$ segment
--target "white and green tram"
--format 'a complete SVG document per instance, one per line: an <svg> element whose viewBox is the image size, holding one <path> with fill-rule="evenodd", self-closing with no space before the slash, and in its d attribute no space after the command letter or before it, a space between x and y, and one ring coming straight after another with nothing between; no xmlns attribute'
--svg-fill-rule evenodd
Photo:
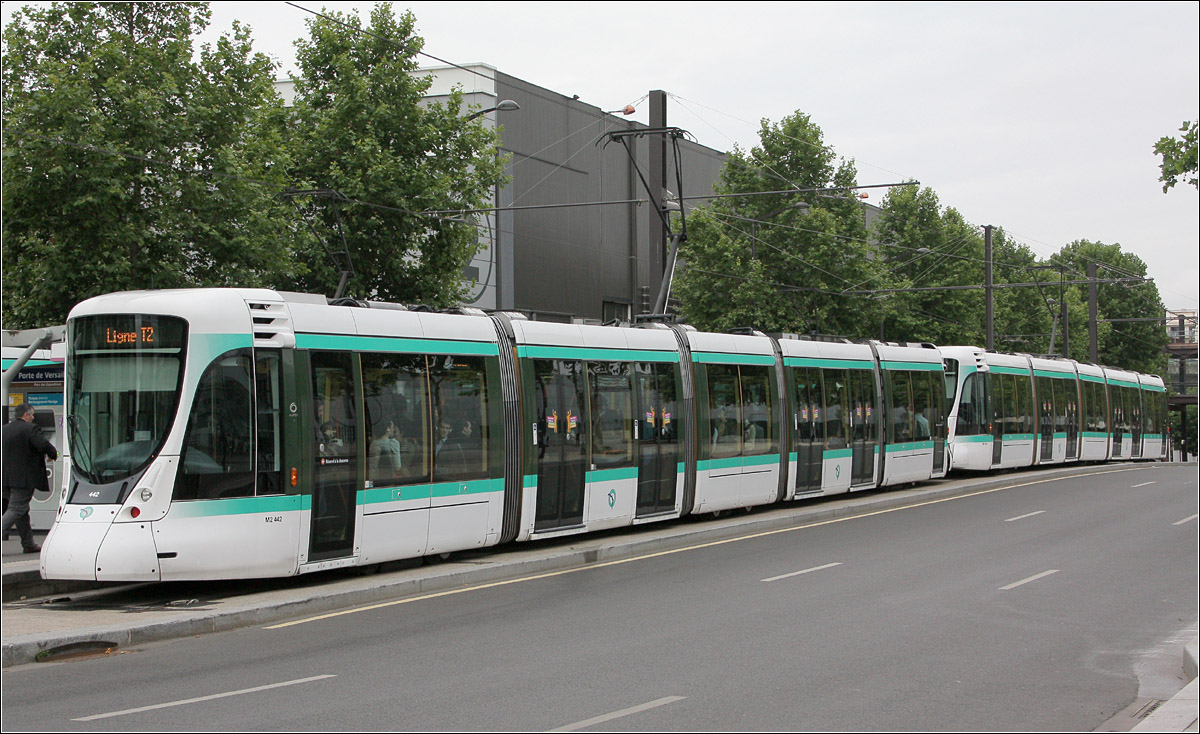
<svg viewBox="0 0 1200 734"><path fill-rule="evenodd" d="M989 352L975 347L940 347L946 362L950 420L950 464L952 469L988 470L1064 463L1135 459L1166 459L1166 392L1162 378L1068 360Z"/></svg>
<svg viewBox="0 0 1200 734"><path fill-rule="evenodd" d="M93 298L74 307L67 325L64 495L40 559L45 578L127 581L253 578L293 575L643 524L842 492L929 480L956 465L954 428L971 425L959 398L968 394L962 356L949 359L935 346L790 339L749 331L715 335L679 325L599 326L538 322L503 313L449 312L256 289L200 289L119 293ZM1096 369L1086 373L1114 391L1122 428L1108 452L1120 457L1159 451L1146 407L1160 380ZM1050 366L1027 366L1029 382Z"/></svg>

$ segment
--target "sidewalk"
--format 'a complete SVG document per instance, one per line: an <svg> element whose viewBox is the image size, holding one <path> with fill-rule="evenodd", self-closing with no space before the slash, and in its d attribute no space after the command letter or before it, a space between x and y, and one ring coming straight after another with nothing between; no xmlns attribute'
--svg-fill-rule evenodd
<svg viewBox="0 0 1200 734"><path fill-rule="evenodd" d="M9 667L49 657L68 646L103 650L281 621L353 606L433 593L444 593L484 583L506 583L535 574L623 560L752 533L789 528L966 494L1024 481L1024 473L931 481L915 488L857 493L822 502L785 504L702 522L676 522L551 541L509 545L508 549L458 553L446 563L426 566L415 560L387 564L385 572L372 575L349 571L239 584L191 582L112 586L90 591L80 582L41 582L37 556L22 554L15 532L3 545L3 599L2 666ZM1135 731L1197 731L1196 641L1187 646L1185 668L1192 683L1140 723ZM1037 471L1037 477L1071 476L1112 467L1074 467ZM106 603L47 603L47 597L68 596L77 602L110 600Z"/></svg>

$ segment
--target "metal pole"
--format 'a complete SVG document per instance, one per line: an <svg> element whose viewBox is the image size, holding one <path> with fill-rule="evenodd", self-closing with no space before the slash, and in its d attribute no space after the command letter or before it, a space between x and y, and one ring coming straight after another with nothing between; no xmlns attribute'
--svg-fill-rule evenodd
<svg viewBox="0 0 1200 734"><path fill-rule="evenodd" d="M1088 264L1089 310L1089 330L1090 344L1089 359L1093 364L1098 363L1098 342L1097 281L1097 264L1093 262Z"/></svg>
<svg viewBox="0 0 1200 734"><path fill-rule="evenodd" d="M986 350L994 350L994 316L993 293L993 264L992 235L993 225L985 225L984 230L985 258L985 304Z"/></svg>
<svg viewBox="0 0 1200 734"><path fill-rule="evenodd" d="M648 139L648 186L651 202L655 209L661 211L664 205L667 182L666 168L667 162L666 138L662 136L653 136ZM666 221L658 226L651 224L649 261L652 269L658 277L661 294L666 279L670 277L667 271L668 265L669 230ZM657 129L667 127L667 96L664 90L654 90L649 93L648 106L649 110L649 127ZM655 313L662 312L656 308ZM681 196L683 192L675 192Z"/></svg>
<svg viewBox="0 0 1200 734"><path fill-rule="evenodd" d="M1070 334L1069 329L1069 313L1063 284L1064 274L1062 269L1060 269L1060 297L1063 328L1063 346L1062 353L1065 358L1070 358L1069 343Z"/></svg>

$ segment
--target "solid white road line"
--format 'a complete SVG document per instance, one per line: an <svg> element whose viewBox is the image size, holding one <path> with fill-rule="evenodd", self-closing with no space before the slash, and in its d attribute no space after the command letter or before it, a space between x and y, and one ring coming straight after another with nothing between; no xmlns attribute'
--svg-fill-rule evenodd
<svg viewBox="0 0 1200 734"><path fill-rule="evenodd" d="M1181 525L1193 520L1197 519L1200 515L1195 514L1176 522L1171 524L1176 526Z"/></svg>
<svg viewBox="0 0 1200 734"><path fill-rule="evenodd" d="M841 565L840 561L819 566L768 578L762 579L763 582L769 582L804 574Z"/></svg>
<svg viewBox="0 0 1200 734"><path fill-rule="evenodd" d="M1027 578L999 588L999 590L1009 590L1030 582L1034 581L1058 572L1056 568L1055 570L1048 570Z"/></svg>
<svg viewBox="0 0 1200 734"><path fill-rule="evenodd" d="M82 722L114 717L194 703L240 695L289 686L335 677L336 675L326 674L300 679L205 696L152 705L78 718L71 720Z"/></svg>
<svg viewBox="0 0 1200 734"><path fill-rule="evenodd" d="M1044 513L1046 511L1036 511L1015 517L1006 519L1005 522L1010 522L1034 516L1040 514Z"/></svg>
<svg viewBox="0 0 1200 734"><path fill-rule="evenodd" d="M1146 486L1157 483L1155 481L1144 482L1139 484L1131 485L1131 488L1137 488Z"/></svg>
<svg viewBox="0 0 1200 734"><path fill-rule="evenodd" d="M466 587L361 606L267 626L263 629L275 630L347 615L437 598L539 580L564 575L587 572L702 549L856 520L948 502L961 500L1006 490L1073 479L1081 475L1064 475L1037 479L1032 481L989 488L966 494L939 498L907 505L814 522L791 527L780 528L641 555L566 569L541 573ZM1102 471L1090 472L1085 476L1097 476L1106 474L1141 470L1137 467L1120 467Z"/></svg>
<svg viewBox="0 0 1200 734"><path fill-rule="evenodd" d="M607 714L602 715L554 729L548 730L552 732L571 732L601 723L665 705L686 698L681 696L669 696L660 699Z"/></svg>

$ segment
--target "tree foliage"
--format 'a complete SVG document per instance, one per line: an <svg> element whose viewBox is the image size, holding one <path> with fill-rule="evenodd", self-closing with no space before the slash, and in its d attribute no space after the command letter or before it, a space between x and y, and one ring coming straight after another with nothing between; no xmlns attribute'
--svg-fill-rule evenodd
<svg viewBox="0 0 1200 734"><path fill-rule="evenodd" d="M5 329L61 323L73 303L99 293L149 287L268 284L287 266L285 226L270 196L278 189L280 145L268 118L279 111L271 60L252 51L249 30L237 24L213 46L205 44L194 61L192 38L209 24L206 3L120 3L54 3L48 7L19 9L4 31L3 88L3 265Z"/></svg>
<svg viewBox="0 0 1200 734"><path fill-rule="evenodd" d="M1163 184L1164 194L1183 177L1185 182L1200 188L1197 177L1198 160L1197 145L1197 121L1185 122L1179 130L1182 135L1178 138L1164 136L1154 145L1154 152L1161 156L1160 170L1161 170L1160 180Z"/></svg>
<svg viewBox="0 0 1200 734"><path fill-rule="evenodd" d="M867 241L863 210L849 192L857 177L852 162L836 159L835 153L823 143L822 131L807 115L797 112L774 124L764 120L759 131L760 144L747 153L737 148L730 153L715 189L720 195L800 189L804 192L718 199L689 217L688 240L679 253L685 264L674 285L682 316L698 328L719 331L748 326L777 332L812 332L853 335L871 333L880 311L877 302L865 296L842 295L842 291L877 287L883 272Z"/></svg>
<svg viewBox="0 0 1200 734"><path fill-rule="evenodd" d="M498 133L462 115L462 93L456 89L443 101L430 103L424 97L431 83L429 76L414 74L423 40L414 34L413 14L394 15L388 3L374 8L366 29L356 15L337 14L309 21L309 38L297 42L300 75L296 78L291 143L294 153L291 177L297 187L337 192L339 198L316 198L304 203L320 241L311 241L296 254L304 265L291 287L333 294L339 273L324 250L341 251L343 232L354 273L347 295L446 306L456 304L463 290L462 271L479 247L478 229L472 218L427 216L422 211L486 207L503 176L504 161L497 155Z"/></svg>
<svg viewBox="0 0 1200 734"><path fill-rule="evenodd" d="M1161 320L1165 312L1157 287L1151 279L1135 283L1105 283L1097 286L1098 318L1102 320L1125 319L1151 319L1147 321L1108 321L1098 340L1099 363L1141 372L1166 375L1166 350L1168 336ZM1051 263L1062 265L1069 278L1086 279L1089 262L1099 262L1098 279L1129 278L1146 278L1146 264L1136 255L1123 251L1120 245L1078 239L1050 258ZM1087 325L1087 285L1074 285L1072 289L1075 302L1080 303L1078 321L1073 321L1071 357L1086 361L1088 352Z"/></svg>

